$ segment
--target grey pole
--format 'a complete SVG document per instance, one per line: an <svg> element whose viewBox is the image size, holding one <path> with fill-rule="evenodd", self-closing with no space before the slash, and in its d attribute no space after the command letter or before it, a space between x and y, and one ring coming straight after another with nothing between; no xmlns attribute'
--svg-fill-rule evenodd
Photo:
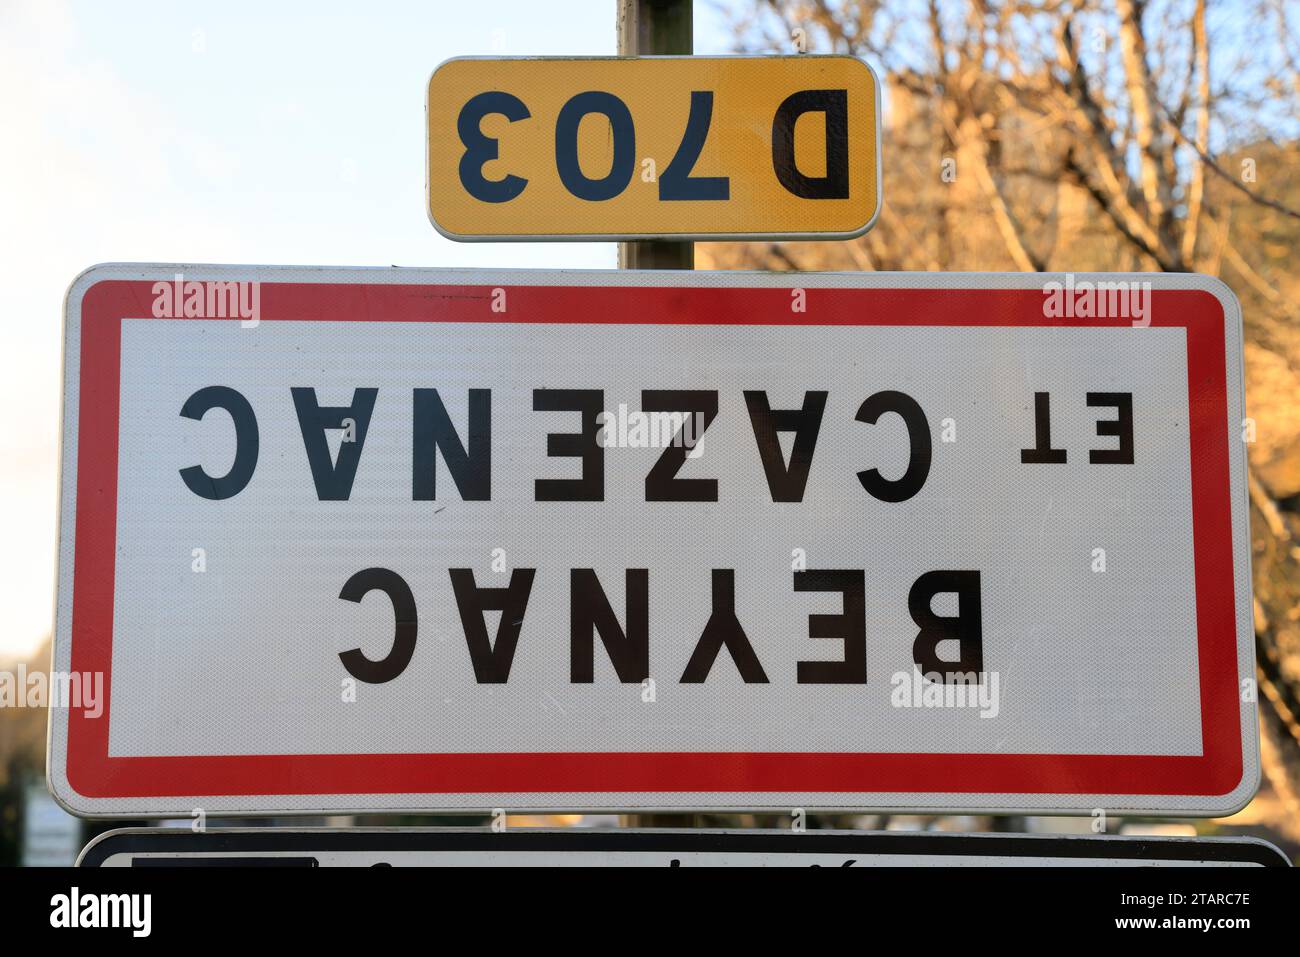
<svg viewBox="0 0 1300 957"><path fill-rule="evenodd" d="M618 53L622 56L680 54L690 55L693 51L693 15L692 0L618 0ZM631 269L694 269L694 243L667 241L619 243L619 267Z"/></svg>
<svg viewBox="0 0 1300 957"><path fill-rule="evenodd" d="M693 54L693 13L692 0L618 0L618 53L623 56L642 55ZM630 269L694 269L694 248L692 242L646 241L619 244L618 267ZM620 820L624 827L691 826L695 824L694 815L623 815Z"/></svg>

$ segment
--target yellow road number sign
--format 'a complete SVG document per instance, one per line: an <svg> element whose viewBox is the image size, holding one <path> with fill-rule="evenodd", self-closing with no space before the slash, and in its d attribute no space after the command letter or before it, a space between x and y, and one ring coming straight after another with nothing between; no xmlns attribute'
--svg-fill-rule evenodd
<svg viewBox="0 0 1300 957"><path fill-rule="evenodd" d="M494 240L850 238L873 226L881 205L879 150L879 84L869 65L854 57L801 55L765 57L535 58L457 58L441 64L429 80L427 104L427 188L429 217L440 233L460 241Z"/></svg>

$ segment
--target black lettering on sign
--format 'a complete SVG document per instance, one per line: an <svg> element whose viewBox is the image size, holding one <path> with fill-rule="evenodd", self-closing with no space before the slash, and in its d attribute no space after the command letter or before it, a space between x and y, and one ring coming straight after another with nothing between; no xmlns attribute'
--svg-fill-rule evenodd
<svg viewBox="0 0 1300 957"><path fill-rule="evenodd" d="M858 478L864 488L877 500L894 503L905 501L917 494L924 485L931 466L932 452L932 438L924 412L914 398L900 391L882 391L871 396L863 402L856 416L857 421L874 425L883 413L892 412L903 418L909 437L909 462L904 474L897 480L886 480L876 468L858 472Z"/></svg>
<svg viewBox="0 0 1300 957"><path fill-rule="evenodd" d="M1063 449L1052 449L1051 441L1050 393L1046 392L1035 392L1035 448L1021 450L1021 461L1025 464L1065 464L1067 460L1067 452Z"/></svg>
<svg viewBox="0 0 1300 957"><path fill-rule="evenodd" d="M685 463L688 453L697 446L718 412L718 394L716 390L642 390L642 411L653 413L677 412L686 414L686 418L645 479L645 501L714 502L718 500L718 480L710 478L677 478L677 473Z"/></svg>
<svg viewBox="0 0 1300 957"><path fill-rule="evenodd" d="M913 645L913 659L923 675L941 675L943 683L957 683L957 676L983 673L982 624L980 574L978 570L935 570L924 573L916 579L908 595L909 613L920 629ZM940 593L955 593L957 597L957 615L952 617L936 615L932 609L932 599ZM958 660L946 661L938 657L938 643L955 638L959 648Z"/></svg>
<svg viewBox="0 0 1300 957"><path fill-rule="evenodd" d="M692 91L690 102L690 110L683 138L672 160L659 179L659 200L727 200L729 196L729 178L724 176L696 177L691 176L706 140L713 110L714 94L710 91Z"/></svg>
<svg viewBox="0 0 1300 957"><path fill-rule="evenodd" d="M809 637L816 639L842 640L844 648L843 659L838 661L798 661L797 666L797 682L801 684L865 684L867 680L865 617L865 573L861 570L810 570L794 572L794 591L799 592L840 592L843 596L843 610L841 614L809 614Z"/></svg>
<svg viewBox="0 0 1300 957"><path fill-rule="evenodd" d="M704 683L720 650L726 647L745 683L768 683L768 679L735 613L734 569L712 569L712 609L710 617L682 676L680 683Z"/></svg>
<svg viewBox="0 0 1300 957"><path fill-rule="evenodd" d="M1100 436L1114 436L1119 438L1118 448L1089 450L1089 461L1093 464L1134 464L1133 401L1132 393L1109 392L1090 392L1085 395L1088 407L1111 406L1119 410L1117 419L1096 422L1096 433Z"/></svg>
<svg viewBox="0 0 1300 957"><path fill-rule="evenodd" d="M773 502L802 502L828 395L825 391L806 391L802 409L771 410L766 392L746 390L744 397ZM785 463L778 436L781 432L794 432L794 439L789 464Z"/></svg>
<svg viewBox="0 0 1300 957"><path fill-rule="evenodd" d="M210 476L198 465L180 469L180 474L187 487L197 495L206 499L220 500L232 497L244 489L252 477L256 466L259 449L259 435L256 417L247 399L235 389L223 386L208 386L197 391L186 400L180 412L182 417L200 421L212 408L221 408L228 412L235 427L236 449L233 463L226 475L216 478Z"/></svg>
<svg viewBox="0 0 1300 957"><path fill-rule="evenodd" d="M504 684L508 680L536 569L516 569L512 571L509 586L502 588L478 587L472 569L448 569L476 680L481 684ZM489 610L502 612L495 644L488 636L484 613Z"/></svg>
<svg viewBox="0 0 1300 957"><path fill-rule="evenodd" d="M615 95L602 91L587 91L575 95L561 107L555 130L555 145L557 170L565 187L577 198L595 202L612 199L622 193L632 178L635 165L635 131L632 117L625 103ZM613 147L613 155L610 169L606 175L598 179L589 178L582 170L578 154L578 132L581 119L592 113L604 115L608 121Z"/></svg>
<svg viewBox="0 0 1300 957"><path fill-rule="evenodd" d="M468 394L468 421L469 447L467 451L451 421L437 389L415 388L413 394L413 416L414 428L412 470L413 501L436 501L436 450L440 450L463 501L489 501L491 496L491 391L487 389L469 389Z"/></svg>
<svg viewBox="0 0 1300 957"><path fill-rule="evenodd" d="M533 393L533 407L535 411L576 411L581 413L582 430L578 433L549 433L547 439L547 455L553 457L573 457L582 459L582 477L578 479L535 479L535 500L540 501L604 501L604 449L599 440L601 414L604 404L604 390L552 389L535 389Z"/></svg>
<svg viewBox="0 0 1300 957"><path fill-rule="evenodd" d="M322 501L344 501L349 498L377 395L377 388L356 388L354 392L352 404L347 406L319 406L314 388L293 387L291 391L318 499ZM346 431L336 462L331 461L325 429L342 429Z"/></svg>
<svg viewBox="0 0 1300 957"><path fill-rule="evenodd" d="M417 639L418 620L415 600L407 584L400 575L386 568L368 568L353 575L344 585L338 598L358 604L369 591L383 591L394 606L395 628L392 648L386 657L377 661L367 658L360 649L356 648L340 653L339 657L347 671L356 679L367 683L378 684L393 680L403 672L411 660Z"/></svg>
<svg viewBox="0 0 1300 957"><path fill-rule="evenodd" d="M626 632L621 626L592 568L571 569L570 642L570 670L572 683L592 683L594 679L594 634L598 632L620 681L624 683L640 683L649 678L649 630L648 569L627 569L625 579Z"/></svg>
<svg viewBox="0 0 1300 957"><path fill-rule="evenodd" d="M797 91L781 103L774 117L772 131L772 154L774 170L779 181L793 195L809 199L848 199L849 188L847 91L842 89ZM795 149L795 122L806 113L823 112L825 121L825 176L811 177L799 171Z"/></svg>
<svg viewBox="0 0 1300 957"><path fill-rule="evenodd" d="M461 110L457 120L458 135L466 148L459 165L459 177L464 188L472 197L483 202L500 203L514 199L522 192L528 181L511 173L498 180L487 180L481 171L486 163L499 158L499 141L482 134L481 121L488 115L503 115L510 123L529 118L530 114L524 103L512 94L491 90L472 97Z"/></svg>

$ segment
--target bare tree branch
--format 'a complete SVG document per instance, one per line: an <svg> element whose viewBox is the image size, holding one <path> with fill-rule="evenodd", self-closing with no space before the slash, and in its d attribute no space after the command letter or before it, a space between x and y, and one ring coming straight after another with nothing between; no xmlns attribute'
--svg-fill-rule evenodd
<svg viewBox="0 0 1300 957"><path fill-rule="evenodd" d="M1206 13L1206 0L1197 0L1192 22L1193 30L1193 62L1198 75L1197 94L1196 148L1200 154L1208 149L1210 118L1210 68L1205 19ZM1204 196L1204 164L1194 164L1188 189L1187 215L1184 223L1181 250L1182 260L1187 263L1194 262L1201 210ZM1181 123L1174 123L1173 128L1177 131Z"/></svg>

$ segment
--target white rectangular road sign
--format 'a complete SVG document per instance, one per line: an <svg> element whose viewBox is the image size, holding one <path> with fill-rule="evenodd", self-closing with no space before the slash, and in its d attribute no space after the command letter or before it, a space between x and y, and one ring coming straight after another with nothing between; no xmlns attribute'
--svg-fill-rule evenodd
<svg viewBox="0 0 1300 957"><path fill-rule="evenodd" d="M1194 276L1104 276L530 272L108 265L83 273L68 294L56 667L102 698L53 712L50 769L53 792L75 812L102 815L483 809L855 808L1226 813L1250 799L1258 779L1253 670L1239 306L1221 282Z"/></svg>
<svg viewBox="0 0 1300 957"><path fill-rule="evenodd" d="M445 828L250 829L213 828L201 833L174 828L129 828L102 833L82 851L77 864L83 867L350 867L399 866L478 867L653 866L880 867L886 866L979 867L1006 866L1146 866L1287 867L1290 862L1277 847L1255 838L1163 838L1103 836L836 831L709 830L561 829L517 828L502 832Z"/></svg>

